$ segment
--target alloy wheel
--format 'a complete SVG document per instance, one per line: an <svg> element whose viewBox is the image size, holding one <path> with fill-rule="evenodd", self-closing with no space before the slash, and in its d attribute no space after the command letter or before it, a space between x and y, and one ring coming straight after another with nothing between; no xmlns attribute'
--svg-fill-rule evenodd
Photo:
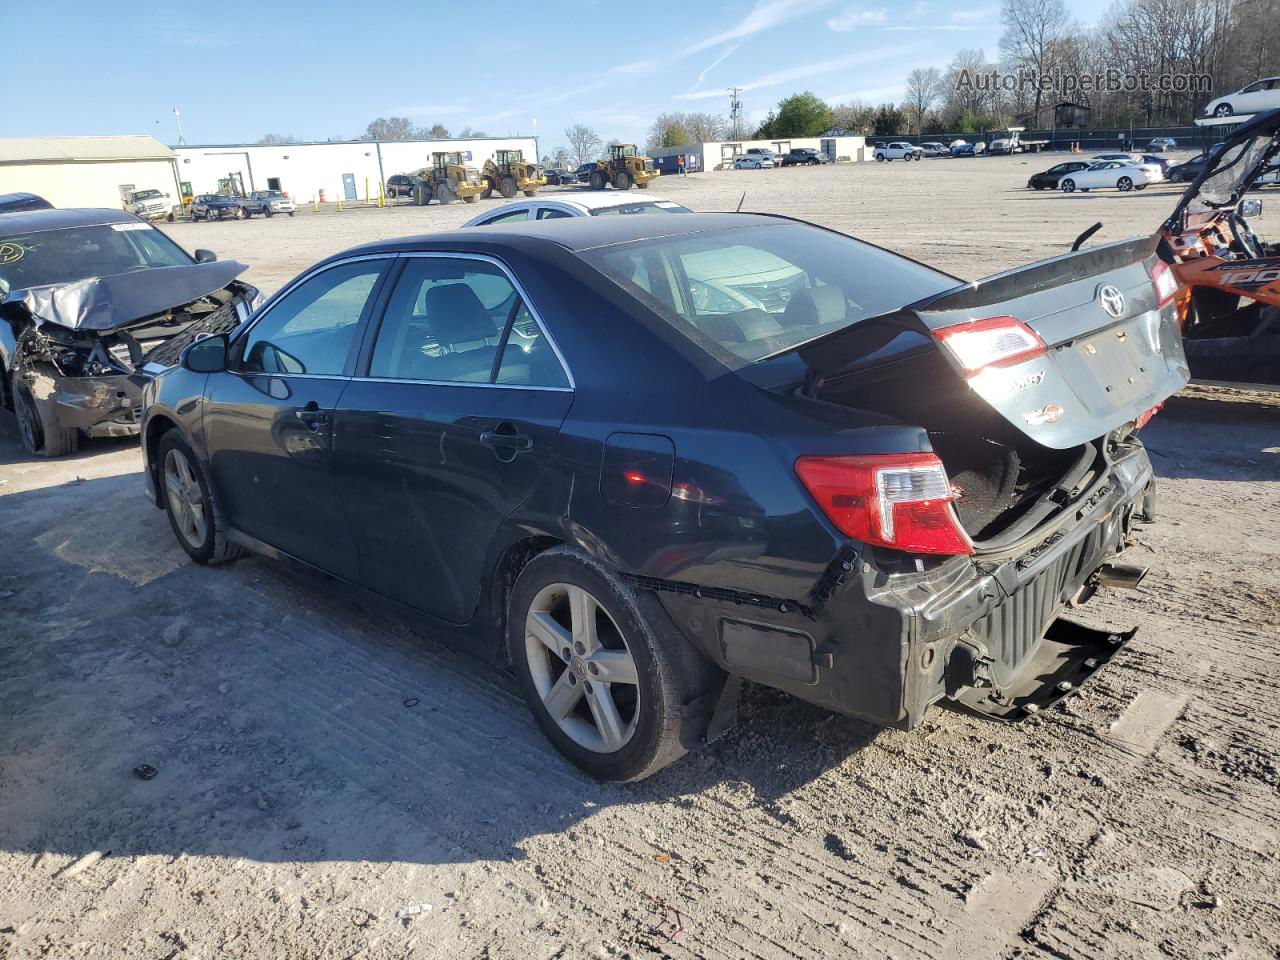
<svg viewBox="0 0 1280 960"><path fill-rule="evenodd" d="M608 612L587 589L568 583L551 583L540 590L529 607L525 627L525 647L532 680L545 710L562 731L583 748L598 753L613 753L623 748L634 736L640 712L640 688L636 664L621 631Z"/></svg>
<svg viewBox="0 0 1280 960"><path fill-rule="evenodd" d="M203 491L187 457L179 449L170 449L165 457L163 477L167 502L177 530L191 548L197 550L203 547L209 534L205 517Z"/></svg>

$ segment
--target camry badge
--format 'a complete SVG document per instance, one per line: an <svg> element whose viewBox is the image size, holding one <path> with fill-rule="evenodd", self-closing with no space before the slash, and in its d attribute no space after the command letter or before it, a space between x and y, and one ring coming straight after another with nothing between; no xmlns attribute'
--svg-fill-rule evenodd
<svg viewBox="0 0 1280 960"><path fill-rule="evenodd" d="M1115 319L1119 319L1124 315L1126 304L1125 298L1119 289L1111 285L1103 285L1098 292L1098 297L1105 312Z"/></svg>
<svg viewBox="0 0 1280 960"><path fill-rule="evenodd" d="M1060 404L1051 403L1038 410L1032 411L1024 415L1025 421L1031 426L1043 425L1056 423L1063 417L1064 411Z"/></svg>

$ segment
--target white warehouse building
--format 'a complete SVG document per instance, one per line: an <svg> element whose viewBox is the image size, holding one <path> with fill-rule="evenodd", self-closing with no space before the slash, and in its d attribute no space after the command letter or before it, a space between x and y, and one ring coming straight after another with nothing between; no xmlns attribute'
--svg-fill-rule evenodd
<svg viewBox="0 0 1280 960"><path fill-rule="evenodd" d="M684 155L686 159L686 168L689 172L730 169L736 157L754 148L771 150L779 158L792 149L811 148L825 154L829 160L858 162L869 158L865 136L841 133L816 137L794 137L716 141L695 143L652 150L650 154L664 173L672 172L675 156Z"/></svg>
<svg viewBox="0 0 1280 960"><path fill-rule="evenodd" d="M395 174L411 173L432 165L432 152L461 152L466 163L479 168L499 150L521 150L526 161L538 162L536 137L491 138L396 141L370 140L316 143L185 146L175 147L179 181L190 184L194 194L217 193L227 180L238 178L244 192L272 189L286 193L299 204L314 201L354 200L377 196L379 185Z"/></svg>

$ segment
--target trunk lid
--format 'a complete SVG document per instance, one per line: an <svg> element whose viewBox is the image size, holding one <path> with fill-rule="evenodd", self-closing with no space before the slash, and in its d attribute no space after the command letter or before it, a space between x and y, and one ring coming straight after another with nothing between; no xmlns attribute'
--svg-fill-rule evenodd
<svg viewBox="0 0 1280 960"><path fill-rule="evenodd" d="M968 378L969 388L1013 427L1042 446L1062 450L1090 442L1139 417L1181 388L1190 379L1173 304L1160 308L1150 272L1155 263L1155 236L1103 245L1028 265L933 295L890 314L833 333L800 347L798 351L816 380L836 379L857 367L867 368L868 325L880 324L925 334L945 356L958 377L965 377L960 365L934 337L937 330L993 317L1013 317L1029 326L1046 344L1046 353L1010 365L990 367Z"/></svg>

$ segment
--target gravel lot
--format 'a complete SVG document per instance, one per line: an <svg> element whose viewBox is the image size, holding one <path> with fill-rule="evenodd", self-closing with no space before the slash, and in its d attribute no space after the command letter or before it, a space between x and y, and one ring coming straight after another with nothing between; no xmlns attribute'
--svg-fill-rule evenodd
<svg viewBox="0 0 1280 960"><path fill-rule="evenodd" d="M191 565L140 490L140 459L131 442L91 441L76 457L41 463L22 456L10 417L0 417L0 958L549 958L604 957L1273 958L1280 954L1280 701L1280 592L1280 406L1274 396L1189 388L1145 432L1161 482L1161 516L1132 553L1152 570L1139 593L1107 591L1080 613L1089 624L1142 629L1113 665L1064 707L1023 725L1002 727L941 710L913 734L880 730L754 687L736 731L639 786L599 786L562 762L535 729L511 681L440 647L422 625L395 618L352 590L257 559L214 570ZM1153 230L1173 206L1175 189L1062 195L1021 189L1045 158L1024 157L705 174L661 181L651 192L706 210L742 209L786 213L843 229L970 278L1064 251L1078 232L1102 219L1101 241ZM248 277L269 292L319 257L367 239L453 227L491 203L355 210L240 222L171 225L176 240L249 263ZM130 772L144 762L160 771L148 782Z"/></svg>

